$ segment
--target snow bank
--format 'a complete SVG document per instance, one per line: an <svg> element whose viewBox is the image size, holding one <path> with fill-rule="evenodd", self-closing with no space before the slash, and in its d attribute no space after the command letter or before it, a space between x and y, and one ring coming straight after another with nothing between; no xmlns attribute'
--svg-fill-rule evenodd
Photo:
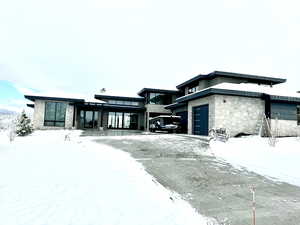
<svg viewBox="0 0 300 225"><path fill-rule="evenodd" d="M262 175L268 176L276 180L300 186L300 173L299 175L300 167L300 140L296 138L279 138L275 147L268 146L268 138L253 137L239 138L232 138L227 143L219 142L212 142L210 152L216 156L221 158L239 168L244 167L249 170Z"/></svg>
<svg viewBox="0 0 300 225"><path fill-rule="evenodd" d="M154 178L145 172L144 168L126 153L107 146L94 143L91 137L80 137L80 131L38 131L27 137L17 137L13 143L0 141L0 202L1 224L10 225L18 225L23 224L40 225L44 224L63 225L69 224L76 225L117 224L132 225L137 224L186 225L207 224L210 220L201 216L186 202L179 198L176 194L169 191L156 182Z"/></svg>

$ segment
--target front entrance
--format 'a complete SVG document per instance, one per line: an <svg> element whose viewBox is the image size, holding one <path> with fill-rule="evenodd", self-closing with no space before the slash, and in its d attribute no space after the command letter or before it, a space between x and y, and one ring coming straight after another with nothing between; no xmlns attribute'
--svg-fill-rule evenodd
<svg viewBox="0 0 300 225"><path fill-rule="evenodd" d="M80 127L87 128L97 128L98 126L98 120L99 116L98 111L89 111L81 110L80 113Z"/></svg>
<svg viewBox="0 0 300 225"><path fill-rule="evenodd" d="M207 136L208 134L208 127L209 109L208 105L203 105L201 106L193 107L193 134L198 135L203 135Z"/></svg>

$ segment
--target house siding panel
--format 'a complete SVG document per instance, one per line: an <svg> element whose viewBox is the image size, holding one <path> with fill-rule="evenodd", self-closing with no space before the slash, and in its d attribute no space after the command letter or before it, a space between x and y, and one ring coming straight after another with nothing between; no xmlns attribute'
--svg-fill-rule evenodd
<svg viewBox="0 0 300 225"><path fill-rule="evenodd" d="M276 119L276 118L280 120L297 120L297 104L281 103L271 103L271 119Z"/></svg>

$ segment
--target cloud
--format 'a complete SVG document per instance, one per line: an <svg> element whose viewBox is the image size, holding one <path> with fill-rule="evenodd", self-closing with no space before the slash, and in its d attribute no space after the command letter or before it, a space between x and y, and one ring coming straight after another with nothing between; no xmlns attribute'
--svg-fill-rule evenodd
<svg viewBox="0 0 300 225"><path fill-rule="evenodd" d="M82 1L60 0L46 1L30 0L26 1L13 0L0 2L0 78L14 82L21 93L56 92L78 93L90 97L104 87L113 92L124 93L131 96L144 87L154 87L173 89L178 84L200 73L207 73L217 69L238 72L275 76L283 74L292 88L297 88L300 70L298 64L300 56L299 33L300 20L297 1L245 0L235 0L189 1L185 2L166 0L162 1L134 0L92 0Z"/></svg>

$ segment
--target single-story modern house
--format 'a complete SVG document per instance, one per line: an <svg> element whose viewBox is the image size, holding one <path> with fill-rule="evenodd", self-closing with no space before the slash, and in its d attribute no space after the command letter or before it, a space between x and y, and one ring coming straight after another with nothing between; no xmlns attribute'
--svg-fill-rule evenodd
<svg viewBox="0 0 300 225"><path fill-rule="evenodd" d="M26 99L30 100L35 103L26 105L34 108L33 123L35 129L46 129L65 128L69 129L73 128L80 129L89 129L102 127L105 129L130 129L143 130L149 127L148 122L150 118L160 115L171 115L171 110L165 108L165 106L174 102L179 95L179 90L166 90L150 88L144 88L139 92L137 97L113 96L96 94L93 101L87 101L84 99L60 97L25 95Z"/></svg>
<svg viewBox="0 0 300 225"><path fill-rule="evenodd" d="M132 129L149 130L149 119L161 115L177 115L181 116L183 124L186 124L188 134L207 135L210 128L226 128L232 136L240 134L258 134L264 117L268 119L272 128L278 136L292 136L299 135L300 123L300 93L290 93L281 86L287 81L281 78L269 77L246 74L233 73L217 71L204 75L199 75L178 85L176 90L169 90L150 88L143 88L136 97L115 96L95 94L93 102L78 98L68 98L48 96L41 96L25 95L25 98L35 102L27 105L34 108L34 116L33 121L35 129L63 128L69 128L85 129L102 127L106 129Z"/></svg>

